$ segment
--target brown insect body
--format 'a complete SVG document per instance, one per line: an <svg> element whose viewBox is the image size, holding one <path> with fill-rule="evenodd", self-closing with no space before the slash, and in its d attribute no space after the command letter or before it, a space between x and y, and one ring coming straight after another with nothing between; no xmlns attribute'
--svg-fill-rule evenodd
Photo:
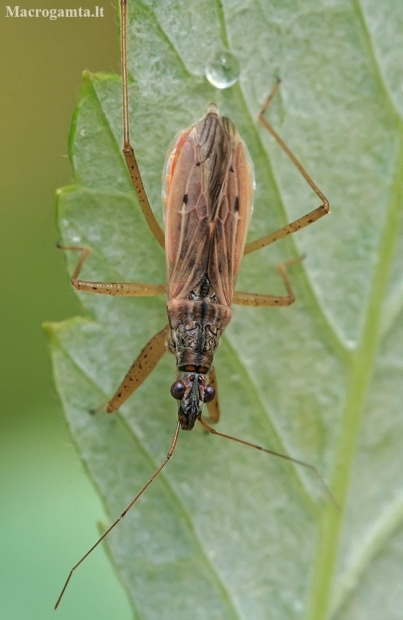
<svg viewBox="0 0 403 620"><path fill-rule="evenodd" d="M170 329L167 346L176 357L178 375L171 391L180 401L178 415L182 430L191 430L201 414L203 403L214 399L214 392L207 382L220 338L232 316L231 303L244 248L251 211L254 183L253 167L246 147L232 121L226 117L220 116L216 104L211 104L202 119L179 135L173 149L168 152L164 193L166 210L165 242L168 278L168 298L167 307Z"/></svg>
<svg viewBox="0 0 403 620"><path fill-rule="evenodd" d="M97 282L80 279L80 273L91 250L88 246L58 245L62 249L81 253L70 280L77 290L106 295L140 297L167 294L167 308L169 323L147 342L127 372L116 392L104 406L109 414L117 410L139 387L156 366L168 348L176 357L177 379L171 386L171 395L179 401L178 419L172 441L165 459L120 515L72 568L56 603L57 608L74 572L125 516L170 460L176 448L180 429L191 430L197 421L210 433L281 458L310 470L322 484L335 505L336 501L314 466L286 455L215 430L202 417L202 404L207 403L211 421L217 423L220 415L213 359L221 337L232 316L231 304L261 307L278 307L291 305L296 300L286 269L299 263L303 257L295 258L277 267L286 289L285 296L234 291L242 257L272 244L318 220L329 212L329 202L291 151L264 116L279 87L278 80L259 113L259 122L273 137L321 201L320 206L292 222L245 245L247 230L252 208L254 184L253 166L246 147L232 121L220 115L216 104L211 104L203 118L178 136L167 156L163 194L166 211L165 236L150 206L133 149L130 143L127 56L127 0L120 0L122 48L123 136L123 155L145 219L153 236L166 253L167 285L137 282Z"/></svg>

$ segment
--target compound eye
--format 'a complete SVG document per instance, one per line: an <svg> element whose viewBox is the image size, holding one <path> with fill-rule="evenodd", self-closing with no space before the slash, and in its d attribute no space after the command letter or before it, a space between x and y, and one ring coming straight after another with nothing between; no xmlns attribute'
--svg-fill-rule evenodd
<svg viewBox="0 0 403 620"><path fill-rule="evenodd" d="M177 400L181 400L183 397L185 393L185 386L183 382L181 381L175 381L171 386L170 390L172 397L176 399Z"/></svg>
<svg viewBox="0 0 403 620"><path fill-rule="evenodd" d="M211 385L207 385L204 391L204 402L207 403L211 402L214 398L215 398L216 394L215 388Z"/></svg>

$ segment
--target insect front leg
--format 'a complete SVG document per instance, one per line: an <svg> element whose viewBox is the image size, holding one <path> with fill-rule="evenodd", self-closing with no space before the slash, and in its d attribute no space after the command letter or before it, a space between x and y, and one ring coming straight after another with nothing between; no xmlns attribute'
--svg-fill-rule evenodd
<svg viewBox="0 0 403 620"><path fill-rule="evenodd" d="M290 279L287 273L287 268L299 263L303 260L304 256L302 256L295 259L293 259L277 266L277 270L282 278L288 294L283 296L265 295L253 293L235 292L232 303L240 305L260 307L258 306L288 306L295 302L295 296Z"/></svg>
<svg viewBox="0 0 403 620"><path fill-rule="evenodd" d="M215 397L212 401L207 403L207 407L209 414L209 416L206 421L215 424L219 422L220 416L220 410L218 396L218 389L216 373L214 368L212 368L209 374L209 385L213 387L215 391Z"/></svg>
<svg viewBox="0 0 403 620"><path fill-rule="evenodd" d="M74 246L65 246L58 243L58 248L67 251L72 251L81 252L78 262L71 278L71 283L77 290L82 291L115 296L156 296L165 294L165 285L159 285L143 283L103 282L80 280L79 276L85 261L92 250L87 246L82 247Z"/></svg>
<svg viewBox="0 0 403 620"><path fill-rule="evenodd" d="M325 215L330 212L329 201L317 186L303 166L264 116L281 84L279 78L272 91L266 100L259 114L258 120L263 126L273 137L299 171L306 181L322 202L320 206L302 217L272 233L255 241L245 244L244 255L251 253L269 245L311 224Z"/></svg>
<svg viewBox="0 0 403 620"><path fill-rule="evenodd" d="M106 405L106 409L107 413L111 413L117 410L127 399L145 380L161 359L166 350L166 341L169 330L169 325L166 325L163 329L151 338L142 350L136 360L134 361L114 395Z"/></svg>

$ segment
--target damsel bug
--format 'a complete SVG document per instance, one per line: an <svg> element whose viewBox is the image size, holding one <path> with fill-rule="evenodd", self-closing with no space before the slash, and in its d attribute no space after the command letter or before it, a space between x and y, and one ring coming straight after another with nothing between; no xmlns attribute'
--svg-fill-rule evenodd
<svg viewBox="0 0 403 620"><path fill-rule="evenodd" d="M213 360L221 336L231 319L231 304L255 306L286 306L292 304L295 298L286 269L302 259L295 259L278 267L287 292L284 296L261 295L234 291L238 273L243 255L251 253L307 226L329 212L329 202L265 118L265 114L279 86L278 81L259 114L259 121L280 145L322 202L319 207L288 225L251 243L246 242L254 186L253 167L246 147L232 121L220 115L216 104L210 104L201 120L180 133L167 157L165 169L166 226L164 235L150 207L129 136L127 57L126 43L127 13L126 0L121 0L122 72L124 141L123 154L146 221L159 244L166 249L167 285L135 283L93 282L79 279L83 265L90 252L90 247L59 246L63 249L82 253L70 281L77 290L117 296L150 296L167 294L168 324L147 343L129 370L115 394L105 406L108 413L115 411L140 386L168 349L176 357L177 377L171 388L171 394L178 402L178 419L172 441L166 458L119 517L72 569L57 601L58 606L74 571L125 515L165 466L175 451L180 430L192 430L197 420L208 432L280 457L309 468L322 480L315 468L308 464L239 439L217 432L202 417L202 406L206 402L211 422L217 423L220 416Z"/></svg>

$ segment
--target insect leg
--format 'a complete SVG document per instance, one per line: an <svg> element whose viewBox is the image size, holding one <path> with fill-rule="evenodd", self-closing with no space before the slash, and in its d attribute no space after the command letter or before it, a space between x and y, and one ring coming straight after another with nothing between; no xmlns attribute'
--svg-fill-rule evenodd
<svg viewBox="0 0 403 620"><path fill-rule="evenodd" d="M71 283L77 290L115 296L157 296L165 293L165 285L160 285L140 283L97 282L78 279L84 263L91 251L88 246L83 247L73 246L66 246L58 244L59 249L73 251L82 252L71 278Z"/></svg>
<svg viewBox="0 0 403 620"><path fill-rule="evenodd" d="M267 131L271 134L299 171L306 181L322 202L321 205L309 213L276 231L260 239L246 244L244 251L244 255L251 253L259 249L269 245L309 225L327 214L330 210L329 201L317 186L305 169L264 116L280 85L280 80L278 80L262 108L258 116L259 121Z"/></svg>
<svg viewBox="0 0 403 620"><path fill-rule="evenodd" d="M123 153L133 186L137 195L143 214L152 233L163 249L165 246L165 242L164 233L155 217L150 205L144 186L141 175L133 149L130 143L129 128L128 80L127 63L127 0L120 0L121 20L121 29L122 67L121 65L122 79L123 115L123 122L124 142Z"/></svg>
<svg viewBox="0 0 403 620"><path fill-rule="evenodd" d="M162 330L152 337L144 347L137 358L133 363L124 378L113 397L106 403L106 409L107 413L111 413L117 410L127 399L144 381L161 359L166 350L166 341L170 325L166 325Z"/></svg>
<svg viewBox="0 0 403 620"><path fill-rule="evenodd" d="M112 524L102 535L97 541L72 568L63 587L55 605L54 609L57 609L69 583L72 576L75 571L92 552L108 535L118 524L122 520L144 492L150 485L166 465L174 453L177 443L181 423L177 422L174 435L167 455L163 462L137 494L126 508Z"/></svg>
<svg viewBox="0 0 403 620"><path fill-rule="evenodd" d="M218 396L218 388L216 374L213 367L209 375L209 383L215 390L215 397L212 401L207 403L207 407L209 414L208 422L215 424L219 422L220 416L220 410Z"/></svg>
<svg viewBox="0 0 403 620"><path fill-rule="evenodd" d="M232 303L240 305L260 307L258 306L288 306L295 302L295 295L287 272L287 268L296 264L302 261L304 257L302 256L286 262L286 263L277 265L277 269L284 282L288 295L279 296L240 292L235 292L233 298Z"/></svg>

